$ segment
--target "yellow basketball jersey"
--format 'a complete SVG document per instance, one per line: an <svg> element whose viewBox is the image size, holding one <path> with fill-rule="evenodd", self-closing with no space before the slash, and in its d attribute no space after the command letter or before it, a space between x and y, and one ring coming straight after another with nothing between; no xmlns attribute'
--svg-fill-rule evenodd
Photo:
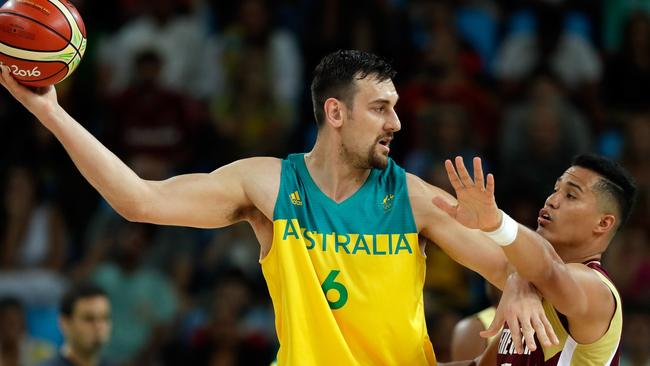
<svg viewBox="0 0 650 366"><path fill-rule="evenodd" d="M274 232L272 248L261 263L274 307L277 334L280 344L277 360L279 366L292 365L436 365L435 357L427 333L423 308L423 287L425 271L425 259L419 250L418 237L409 201L404 171L391 160L385 170L373 170L361 188L347 200L337 203L322 193L311 178L304 162L304 154L296 154L283 161L281 183L274 214Z"/></svg>

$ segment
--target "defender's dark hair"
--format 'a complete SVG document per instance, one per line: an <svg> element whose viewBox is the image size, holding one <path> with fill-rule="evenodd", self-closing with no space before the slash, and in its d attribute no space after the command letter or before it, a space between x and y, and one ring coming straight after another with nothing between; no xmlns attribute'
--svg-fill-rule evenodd
<svg viewBox="0 0 650 366"><path fill-rule="evenodd" d="M75 286L68 290L64 295L61 301L60 310L62 316L69 317L73 314L74 308L78 300L89 298L101 296L102 297L108 297L106 292L102 288L95 285L89 284L84 284Z"/></svg>
<svg viewBox="0 0 650 366"><path fill-rule="evenodd" d="M602 156L591 154L582 154L575 157L571 165L581 167L592 171L602 176L595 188L601 192L610 195L617 204L620 216L620 222L618 226L619 228L626 222L630 215L636 198L637 188L634 178L624 168L614 161Z"/></svg>
<svg viewBox="0 0 650 366"><path fill-rule="evenodd" d="M394 78L396 72L386 60L374 54L356 50L339 50L324 57L315 68L311 85L311 91L314 113L318 126L322 126L325 119L323 105L328 98L336 98L342 101L350 108L352 107L352 100L355 93L354 81L363 79L369 76L374 77L379 81L383 81Z"/></svg>

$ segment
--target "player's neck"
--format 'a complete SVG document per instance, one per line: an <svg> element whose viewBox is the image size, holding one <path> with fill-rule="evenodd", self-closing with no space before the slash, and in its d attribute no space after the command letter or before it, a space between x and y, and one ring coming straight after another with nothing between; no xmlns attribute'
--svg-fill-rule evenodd
<svg viewBox="0 0 650 366"><path fill-rule="evenodd" d="M317 141L312 151L305 155L305 163L312 178L323 193L336 202L341 202L353 195L364 183L370 173L370 169L362 169L355 167L348 161L344 161L344 157L340 153L338 149L338 144L330 143L324 143Z"/></svg>

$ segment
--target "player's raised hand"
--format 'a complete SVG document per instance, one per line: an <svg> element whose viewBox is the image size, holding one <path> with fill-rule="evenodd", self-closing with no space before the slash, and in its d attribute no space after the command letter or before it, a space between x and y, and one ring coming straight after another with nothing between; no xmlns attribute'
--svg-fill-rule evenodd
<svg viewBox="0 0 650 366"><path fill-rule="evenodd" d="M34 88L28 88L18 83L11 74L9 67L1 65L2 72L0 76L0 82L11 94L15 98L29 110L29 111L37 116L41 112L53 107L57 102L56 90L53 86Z"/></svg>
<svg viewBox="0 0 650 366"><path fill-rule="evenodd" d="M434 198L434 204L445 211L459 222L465 226L474 229L480 229L486 231L491 231L498 228L501 221L501 214L496 204L494 196L494 178L492 174L488 174L487 178L485 183L480 157L473 158L474 176L473 180L465 166L462 157L455 157L455 165L449 160L445 160L445 167L451 184L455 191L458 203L454 207L440 198Z"/></svg>

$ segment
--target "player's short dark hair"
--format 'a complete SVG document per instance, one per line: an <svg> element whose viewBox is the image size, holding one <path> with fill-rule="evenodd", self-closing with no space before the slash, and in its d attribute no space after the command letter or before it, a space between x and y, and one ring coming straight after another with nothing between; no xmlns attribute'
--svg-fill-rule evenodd
<svg viewBox="0 0 650 366"><path fill-rule="evenodd" d="M74 286L67 291L62 298L60 306L60 311L61 315L68 317L72 316L76 304L79 300L84 299L96 297L108 297L106 292L100 287L92 284L82 284L80 285Z"/></svg>
<svg viewBox="0 0 650 366"><path fill-rule="evenodd" d="M634 179L629 172L616 162L608 158L594 154L589 153L576 156L571 165L591 170L601 176L601 178L595 187L599 191L610 196L616 204L620 215L618 227L621 227L628 219L631 213L637 194L637 187Z"/></svg>
<svg viewBox="0 0 650 366"><path fill-rule="evenodd" d="M323 108L325 101L329 98L336 98L342 101L351 109L355 88L354 81L363 79L370 76L382 81L393 79L396 73L389 62L377 55L357 50L340 50L325 56L315 68L311 85L311 91L314 113L318 127L322 126L325 118Z"/></svg>

